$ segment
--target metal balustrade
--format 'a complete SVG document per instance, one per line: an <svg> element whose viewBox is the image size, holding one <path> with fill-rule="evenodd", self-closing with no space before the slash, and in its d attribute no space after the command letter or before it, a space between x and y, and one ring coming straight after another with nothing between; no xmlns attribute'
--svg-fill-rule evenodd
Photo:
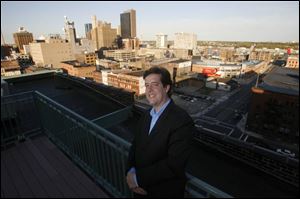
<svg viewBox="0 0 300 199"><path fill-rule="evenodd" d="M83 117L36 91L35 96L36 102L39 112L42 125L45 132L49 137L81 167L88 173L100 184L115 197L130 197L131 193L126 183L125 176L125 170L127 163L127 159L130 143L129 143Z"/></svg>
<svg viewBox="0 0 300 199"><path fill-rule="evenodd" d="M41 127L40 123L38 119L38 113L34 101L33 96L33 92L26 92L2 97L1 98L1 146L4 147L4 146L26 137L41 133Z"/></svg>

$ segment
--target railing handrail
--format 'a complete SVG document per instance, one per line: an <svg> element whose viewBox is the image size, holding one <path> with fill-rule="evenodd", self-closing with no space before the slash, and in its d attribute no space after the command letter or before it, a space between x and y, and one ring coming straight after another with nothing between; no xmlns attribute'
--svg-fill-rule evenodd
<svg viewBox="0 0 300 199"><path fill-rule="evenodd" d="M196 186L196 187L200 187L204 188L202 190L206 192L207 192L208 195L211 195L215 197L228 198L233 198L232 196L212 186L197 178L186 172L186 175L188 179L188 183L189 183Z"/></svg>
<svg viewBox="0 0 300 199"><path fill-rule="evenodd" d="M70 75L56 74L61 77L77 83L84 87L88 88L110 100L118 104L118 105L125 106L126 106L126 105L119 101L108 95L106 95L102 92L89 85L88 85L82 81L83 80L76 78L68 76ZM106 84L105 86L107 86Z"/></svg>
<svg viewBox="0 0 300 199"><path fill-rule="evenodd" d="M33 91L27 91L25 92L17 93L4 96L1 96L1 103L3 99L4 100L7 98L12 98L18 96L19 96L27 94L31 94L29 93L33 94L35 92Z"/></svg>
<svg viewBox="0 0 300 199"><path fill-rule="evenodd" d="M120 143L125 146L124 147L128 148L130 147L130 143L123 139L122 139L116 135L111 133L105 129L97 125L85 118L78 114L66 107L56 102L48 97L37 91L35 91L35 93L37 96L41 96L49 102L50 102L61 109L62 110L66 111L64 112L76 118L83 123L86 123L95 130L98 130L98 132L103 132L104 134L104 136L106 136L111 139L115 140L119 143ZM97 136L98 135L93 132L89 132L91 133Z"/></svg>
<svg viewBox="0 0 300 199"><path fill-rule="evenodd" d="M34 136L41 133L42 131L40 123L37 120L37 113L35 108L33 94L33 90L28 92L24 92L10 95L2 96L1 99L1 144L4 148L10 144L15 142L26 137ZM30 118L26 117L27 114L31 114Z"/></svg>

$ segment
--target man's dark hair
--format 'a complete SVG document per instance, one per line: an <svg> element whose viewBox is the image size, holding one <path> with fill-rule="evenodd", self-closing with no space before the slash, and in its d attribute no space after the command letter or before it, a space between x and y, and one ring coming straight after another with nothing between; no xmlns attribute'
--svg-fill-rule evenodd
<svg viewBox="0 0 300 199"><path fill-rule="evenodd" d="M143 79L145 79L148 75L153 74L160 74L161 76L161 78L160 78L163 85L165 88L168 85L170 85L170 88L167 94L170 98L172 94L172 83L171 76L168 70L162 67L155 66L153 67L152 67L145 71L143 75Z"/></svg>

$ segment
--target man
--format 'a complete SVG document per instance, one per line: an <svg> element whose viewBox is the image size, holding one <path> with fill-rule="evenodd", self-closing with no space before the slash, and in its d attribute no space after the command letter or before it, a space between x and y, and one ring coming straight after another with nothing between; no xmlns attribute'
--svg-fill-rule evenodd
<svg viewBox="0 0 300 199"><path fill-rule="evenodd" d="M170 74L165 68L157 67L152 67L144 73L143 77L145 81L147 99L152 107L151 111L142 116L138 124L136 134L131 147L129 155L129 165L126 179L129 187L134 193L136 197L183 197L184 193L186 180L185 173L185 168L188 158L191 154L190 143L194 126L193 120L184 110L175 105L171 98L171 89L172 83Z"/></svg>

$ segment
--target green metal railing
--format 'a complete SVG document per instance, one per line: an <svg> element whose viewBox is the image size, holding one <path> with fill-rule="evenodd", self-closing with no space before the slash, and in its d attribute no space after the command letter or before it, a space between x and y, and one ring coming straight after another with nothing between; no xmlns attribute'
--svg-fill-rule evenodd
<svg viewBox="0 0 300 199"><path fill-rule="evenodd" d="M110 127L118 124L123 122L128 119L128 117L132 116L132 106L127 106L127 107L120 110L118 110L109 114L102 116L93 120L92 122L104 128L110 128Z"/></svg>
<svg viewBox="0 0 300 199"><path fill-rule="evenodd" d="M131 114L131 108L128 107L91 121L52 100L46 96L38 92L30 92L1 98L1 117L2 123L9 118L18 118L18 122L14 125L9 125L5 126L9 133L1 134L1 143L24 134L22 131L22 125L26 127L26 121L32 117L35 118L36 127L32 126L32 130L27 132L35 132L35 129L41 129L77 164L114 197L133 197L132 193L128 188L125 178L125 167L127 163L128 152L131 144L103 128L104 127L108 128L112 123L115 124L126 120ZM231 197L231 196L211 186L187 173L188 181L186 188L186 197ZM25 116L24 111L29 111ZM19 130L14 130L14 128L19 128Z"/></svg>
<svg viewBox="0 0 300 199"><path fill-rule="evenodd" d="M186 173L188 180L186 187L186 193L185 197L190 198L233 198L232 196L228 194L223 192L212 186L197 178L193 176L188 173Z"/></svg>
<svg viewBox="0 0 300 199"><path fill-rule="evenodd" d="M42 125L45 132L60 147L80 166L87 172L111 194L116 197L132 197L131 193L126 183L125 174L128 152L130 147L129 143L83 117L36 91L35 96L36 102L39 112Z"/></svg>
<svg viewBox="0 0 300 199"><path fill-rule="evenodd" d="M11 143L26 137L32 136L36 134L41 133L41 126L38 119L38 113L34 101L33 96L33 92L25 92L22 93L1 97L1 146L5 146Z"/></svg>

